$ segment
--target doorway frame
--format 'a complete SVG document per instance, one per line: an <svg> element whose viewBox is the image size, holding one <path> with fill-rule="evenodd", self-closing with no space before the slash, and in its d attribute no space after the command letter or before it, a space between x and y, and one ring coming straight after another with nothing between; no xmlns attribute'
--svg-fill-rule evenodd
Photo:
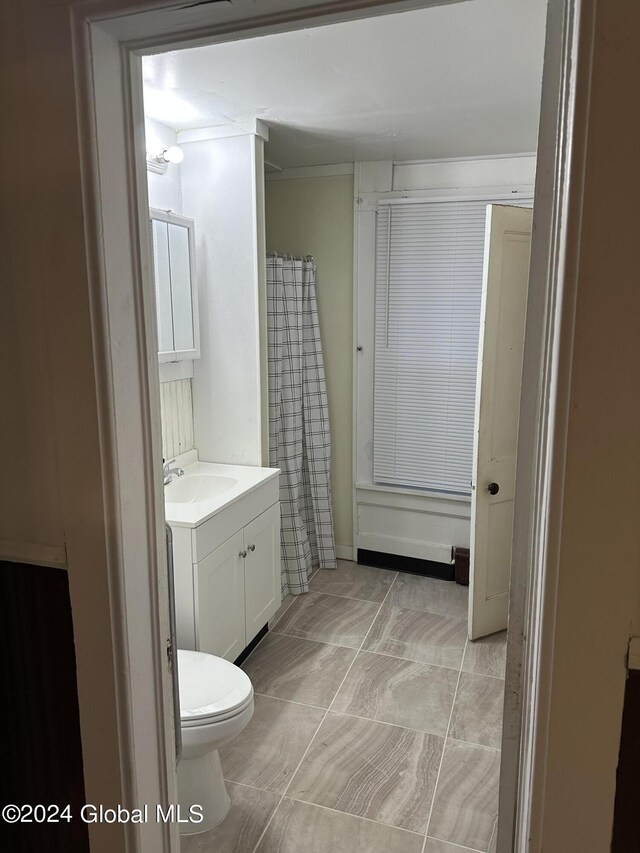
<svg viewBox="0 0 640 853"><path fill-rule="evenodd" d="M119 685L121 765L127 769L126 789L132 802L175 801L171 688L164 647L168 632L168 592L163 551L162 485L157 460L161 455L156 359L154 347L149 241L143 215L146 203L146 174L135 163L144 163L144 129L141 123L141 55L163 50L183 48L440 5L444 0L348 0L341 2L262 0L259 16L250 0L183 6L165 0L84 0L73 5L74 62L78 95L78 120L94 338L102 358L96 382L104 429L101 436L107 492L110 497L111 609L118 641L116 667L124 674ZM564 469L578 247L594 6L590 0L549 0L524 367L517 473L514 549L500 795L499 853L537 849L544 784L544 761L562 493L553 489ZM177 831L147 826L144 832L127 831L127 849L139 851L178 850Z"/></svg>

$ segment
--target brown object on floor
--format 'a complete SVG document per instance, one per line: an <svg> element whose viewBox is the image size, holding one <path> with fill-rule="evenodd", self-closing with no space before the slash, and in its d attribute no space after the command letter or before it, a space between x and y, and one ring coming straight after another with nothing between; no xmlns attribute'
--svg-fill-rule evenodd
<svg viewBox="0 0 640 853"><path fill-rule="evenodd" d="M456 546L454 546L454 574L456 583L467 586L469 585L470 559L470 549Z"/></svg>

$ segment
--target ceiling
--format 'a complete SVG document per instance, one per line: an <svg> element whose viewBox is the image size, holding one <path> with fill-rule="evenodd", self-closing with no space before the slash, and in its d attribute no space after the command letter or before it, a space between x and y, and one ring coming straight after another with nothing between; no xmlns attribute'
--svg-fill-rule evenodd
<svg viewBox="0 0 640 853"><path fill-rule="evenodd" d="M543 53L546 0L467 0L461 3L144 57L143 64L146 115L178 130L212 126L259 117L271 129L266 158L282 167L290 167L378 159L406 160L533 152L536 147Z"/></svg>

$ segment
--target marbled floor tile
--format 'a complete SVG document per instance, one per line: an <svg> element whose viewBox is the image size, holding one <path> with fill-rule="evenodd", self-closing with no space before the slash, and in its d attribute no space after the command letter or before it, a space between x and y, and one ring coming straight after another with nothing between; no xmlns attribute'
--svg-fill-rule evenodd
<svg viewBox="0 0 640 853"><path fill-rule="evenodd" d="M487 851L492 837L498 814L498 800L500 752L485 747L453 741L448 739L435 795L428 832L428 836L443 840L479 851Z"/></svg>
<svg viewBox="0 0 640 853"><path fill-rule="evenodd" d="M463 671L470 672L477 674L504 678L505 674L507 632L503 631L493 635L469 642L466 649L462 667Z"/></svg>
<svg viewBox="0 0 640 853"><path fill-rule="evenodd" d="M300 596L273 627L274 631L305 638L328 642L352 648L359 648L379 609L379 604L312 592Z"/></svg>
<svg viewBox="0 0 640 853"><path fill-rule="evenodd" d="M325 712L319 709L262 696L255 696L255 709L252 719L242 733L220 749L220 758L225 779L279 793L283 793L309 744Z"/></svg>
<svg viewBox="0 0 640 853"><path fill-rule="evenodd" d="M400 607L437 613L461 619L467 619L468 613L468 587L447 581L414 575L399 573L386 602Z"/></svg>
<svg viewBox="0 0 640 853"><path fill-rule="evenodd" d="M287 791L287 796L423 834L426 829L444 742L444 738L395 726L329 712Z"/></svg>
<svg viewBox="0 0 640 853"><path fill-rule="evenodd" d="M459 669L462 659L467 638L467 621L447 616L385 604L376 619L365 641L364 649L437 665Z"/></svg>
<svg viewBox="0 0 640 853"><path fill-rule="evenodd" d="M458 677L458 671L366 652L360 652L337 695L332 706L333 710L443 736L446 732Z"/></svg>
<svg viewBox="0 0 640 853"><path fill-rule="evenodd" d="M320 570L314 577L310 584L310 590L345 597L370 601L379 603L383 601L396 575L395 571L365 566L350 561L338 560L338 568L334 570Z"/></svg>
<svg viewBox="0 0 640 853"><path fill-rule="evenodd" d="M470 849L446 842L431 838L427 838L425 844L423 853L469 853Z"/></svg>
<svg viewBox="0 0 640 853"><path fill-rule="evenodd" d="M181 837L180 849L182 853L252 853L269 820L280 800L280 795L228 782L227 788L231 801L231 808L226 818L217 826L207 832Z"/></svg>
<svg viewBox="0 0 640 853"><path fill-rule="evenodd" d="M504 680L462 672L455 700L449 732L449 736L456 739L500 749L502 737L502 721L504 694Z"/></svg>
<svg viewBox="0 0 640 853"><path fill-rule="evenodd" d="M295 637L291 637L272 632L267 634L243 665L243 669L249 675L256 693L322 707L328 708L348 668L356 654L355 650Z"/></svg>
<svg viewBox="0 0 640 853"><path fill-rule="evenodd" d="M266 832L257 848L255 853L344 853L422 853L423 837L414 833L380 824L350 815L285 798L278 807Z"/></svg>
<svg viewBox="0 0 640 853"><path fill-rule="evenodd" d="M271 629L277 622L280 618L293 603L296 597L289 593L287 593L282 600L280 606L274 615L269 621L269 628Z"/></svg>

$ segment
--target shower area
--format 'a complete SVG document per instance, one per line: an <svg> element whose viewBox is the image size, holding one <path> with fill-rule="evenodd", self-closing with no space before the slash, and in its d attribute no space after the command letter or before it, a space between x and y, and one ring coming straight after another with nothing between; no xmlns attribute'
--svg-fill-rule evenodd
<svg viewBox="0 0 640 853"><path fill-rule="evenodd" d="M273 251L267 255L267 307L269 406L269 466L280 469L280 487L282 586L282 595L308 592L310 576L314 569L336 569L331 494L331 440L325 371L316 296L316 264L312 256L298 257Z"/></svg>

